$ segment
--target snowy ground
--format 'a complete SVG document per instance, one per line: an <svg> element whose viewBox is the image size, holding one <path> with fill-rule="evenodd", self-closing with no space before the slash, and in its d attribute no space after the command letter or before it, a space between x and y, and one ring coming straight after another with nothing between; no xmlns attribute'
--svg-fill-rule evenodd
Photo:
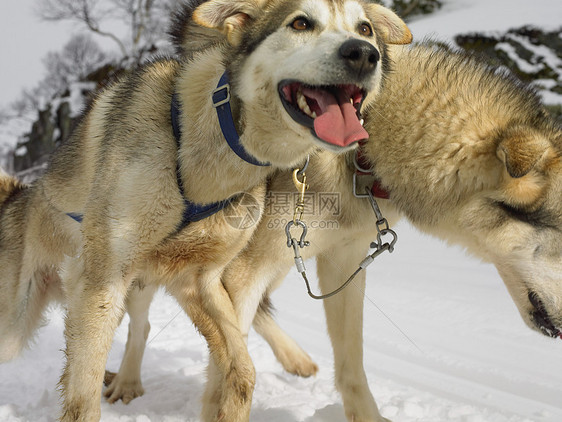
<svg viewBox="0 0 562 422"><path fill-rule="evenodd" d="M365 307L365 365L369 381L383 415L397 422L562 422L562 342L545 338L525 327L494 268L466 256L461 251L419 234L404 223L396 227L400 238L394 254L382 256L369 268ZM342 402L333 387L332 354L324 323L322 305L308 298L297 274L293 272L273 297L279 322L309 352L321 369L314 379L302 379L284 373L266 344L254 333L249 340L249 348L258 372L252 411L252 422L339 422L344 420ZM151 309L152 330L143 365L145 395L128 405L102 403L102 420L124 422L197 421L207 356L205 344L171 298L159 293ZM0 422L52 421L57 414L59 404L56 386L63 362L63 321L60 309L52 309L49 324L40 330L35 346L16 360L0 366ZM562 3L558 0L449 0L445 8L435 16L417 20L410 26L418 38L430 33L447 39L455 33L486 29L501 30L531 22L551 29L561 23ZM107 368L117 370L126 343L126 318L118 331Z"/></svg>
<svg viewBox="0 0 562 422"><path fill-rule="evenodd" d="M397 226L400 239L394 254L381 256L368 270L365 333L365 362L368 379L383 414L396 422L560 422L562 418L562 370L560 366L562 342L545 338L525 327L493 267L465 256L461 251L419 234L404 223ZM299 341L321 368L314 379L302 379L284 373L265 342L254 333L250 336L249 348L257 369L257 384L252 411L252 422L340 422L344 420L341 401L333 386L332 354L325 328L321 304L309 298L298 275L293 272L273 298L281 325ZM152 329L142 371L146 393L128 405L102 403L103 422L197 421L207 356L205 344L170 297L160 293L151 308ZM55 390L63 359L63 323L60 310L52 310L50 323L41 330L34 347L17 360L0 366L0 421L51 421L58 411L58 396ZM108 363L110 369L117 370L124 349L127 321L119 329Z"/></svg>

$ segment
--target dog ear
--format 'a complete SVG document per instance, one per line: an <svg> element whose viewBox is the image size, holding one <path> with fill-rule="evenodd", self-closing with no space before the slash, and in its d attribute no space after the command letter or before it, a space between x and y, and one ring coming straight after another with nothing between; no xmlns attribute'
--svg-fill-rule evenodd
<svg viewBox="0 0 562 422"><path fill-rule="evenodd" d="M412 42L413 37L409 29L401 18L388 8L377 4L368 4L371 19L375 25L382 33L384 41L389 44L408 44Z"/></svg>
<svg viewBox="0 0 562 422"><path fill-rule="evenodd" d="M260 8L259 2L255 0L210 0L200 5L193 13L193 20L198 24L204 27L215 29L223 33L231 45L238 46L241 40L242 30L249 22L255 19Z"/></svg>
<svg viewBox="0 0 562 422"><path fill-rule="evenodd" d="M495 153L503 163L506 171L501 188L502 195L508 203L519 204L532 204L539 199L548 185L546 173L550 165L557 161L557 153L545 135L528 127L515 127L500 135L500 140Z"/></svg>
<svg viewBox="0 0 562 422"><path fill-rule="evenodd" d="M502 137L498 145L496 152L499 159L504 163L509 175L513 178L520 178L528 174L531 170L544 163L544 157L547 156L549 151L554 152L549 141L539 134L522 128L510 131Z"/></svg>

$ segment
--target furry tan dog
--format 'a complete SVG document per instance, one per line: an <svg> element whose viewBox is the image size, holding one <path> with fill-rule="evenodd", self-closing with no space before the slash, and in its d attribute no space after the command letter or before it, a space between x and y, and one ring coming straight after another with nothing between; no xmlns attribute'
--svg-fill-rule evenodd
<svg viewBox="0 0 562 422"><path fill-rule="evenodd" d="M488 67L474 58L437 47L420 45L412 48L392 48L393 72L386 78L385 89L374 105L365 111L366 127L372 137L362 147L363 157L369 162L376 180L389 192L390 200L379 199L380 208L391 224L402 214L423 231L463 246L478 257L495 264L527 324L550 337L559 337L562 326L562 129L546 113L535 93L508 74ZM317 368L306 353L278 327L267 310L267 294L279 284L293 264L294 254L284 246L287 240L279 221L292 217L280 213L274 202L277 194L293 193L294 189L286 172L273 176L269 186L267 210L251 242L227 268L223 276L223 282L232 300L242 332L247 335L251 324L269 343L286 370L304 376L315 374ZM339 230L309 230L307 238L311 245L300 250L304 257L316 257L320 287L323 293L332 291L357 269L378 229L369 200L355 197L352 191L354 173L353 154L335 156L327 151L312 157L307 173L310 192L339 194L340 209L336 213L330 207L305 218L320 221L337 220ZM367 384L362 362L362 319L365 276L361 271L352 285L324 302L329 332L334 351L336 385L342 396L348 421L383 421ZM119 376L141 386L137 375L140 362L134 360L135 352L145 347L140 329L136 334L131 331ZM131 314L131 326L147 328L146 312L153 290L134 291L128 299L138 304ZM132 396L126 386L117 382L106 392L111 400Z"/></svg>
<svg viewBox="0 0 562 422"><path fill-rule="evenodd" d="M107 354L130 288L146 280L164 285L183 307L208 342L211 353L208 384L203 403L202 420L248 420L255 374L228 295L221 282L222 269L247 243L254 228L234 226L227 217L252 197L256 220L261 216L266 177L276 170L300 165L317 146L339 151L350 150L367 137L358 112L377 96L386 64L386 43L408 43L412 36L403 22L387 8L364 1L211 0L194 9L189 23L219 35L216 42L181 62L170 60L155 61L111 85L97 96L69 141L56 150L46 174L24 193L12 192L1 212L7 223L0 239L0 263L3 269L0 287L0 359L10 359L22 348L37 325L48 298L63 295L67 305L66 335L66 366L60 382L63 398L62 421L92 421L100 418L99 399Z"/></svg>
<svg viewBox="0 0 562 422"><path fill-rule="evenodd" d="M374 172L390 195L390 203L418 227L426 232L464 246L472 253L495 264L523 318L530 327L554 337L560 336L562 322L562 129L548 115L533 92L506 74L479 64L475 59L432 47L416 47L392 52L394 68L376 105L365 112L366 127L372 137L364 146L364 154L371 163ZM316 256L321 290L326 293L338 287L357 267L365 255L370 240L376 235L375 222L367 200L354 198L350 192L352 168L349 161L322 153L312 162L307 174L311 188L317 192L341 192L340 229L308 231L311 246L302 250L303 256ZM325 301L327 323L334 350L336 385L342 396L347 417L351 421L381 421L364 375L361 351L363 276L356 283L359 289L349 288ZM262 295L281 281L292 264L293 255L284 249L285 234L268 228L268 223L277 216L265 215L251 243L228 268L223 279L235 307L243 333L247 333ZM273 192L291 191L284 177L273 179L269 189ZM273 340L282 345L276 356L299 356L300 352L283 350L288 343ZM258 318L257 331L265 335L264 328L272 325ZM334 219L327 213L319 217L325 220ZM305 369L311 365L305 360Z"/></svg>

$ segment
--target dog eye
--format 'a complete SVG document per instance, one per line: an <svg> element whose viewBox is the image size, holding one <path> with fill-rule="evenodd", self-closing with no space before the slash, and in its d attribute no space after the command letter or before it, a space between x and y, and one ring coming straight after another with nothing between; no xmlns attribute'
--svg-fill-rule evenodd
<svg viewBox="0 0 562 422"><path fill-rule="evenodd" d="M359 33L364 36L368 37L372 36L373 32L371 27L370 25L366 23L362 23L359 27Z"/></svg>
<svg viewBox="0 0 562 422"><path fill-rule="evenodd" d="M312 29L312 25L309 20L303 17L299 17L301 18L296 18L291 24L292 28L298 31L303 31L307 30Z"/></svg>

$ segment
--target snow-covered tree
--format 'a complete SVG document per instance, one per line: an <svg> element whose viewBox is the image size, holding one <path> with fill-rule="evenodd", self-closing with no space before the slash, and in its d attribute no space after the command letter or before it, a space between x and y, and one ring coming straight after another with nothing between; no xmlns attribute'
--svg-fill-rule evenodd
<svg viewBox="0 0 562 422"><path fill-rule="evenodd" d="M410 17L415 15L432 13L441 7L441 0L376 0L380 3L393 9L399 15L406 20Z"/></svg>
<svg viewBox="0 0 562 422"><path fill-rule="evenodd" d="M47 85L55 92L61 92L67 89L72 82L78 81L83 79L89 74L95 70L107 60L107 56L93 40L90 36L84 34L80 34L73 37L64 47L62 51L58 52L50 52L43 60L47 72L47 76L43 83Z"/></svg>

